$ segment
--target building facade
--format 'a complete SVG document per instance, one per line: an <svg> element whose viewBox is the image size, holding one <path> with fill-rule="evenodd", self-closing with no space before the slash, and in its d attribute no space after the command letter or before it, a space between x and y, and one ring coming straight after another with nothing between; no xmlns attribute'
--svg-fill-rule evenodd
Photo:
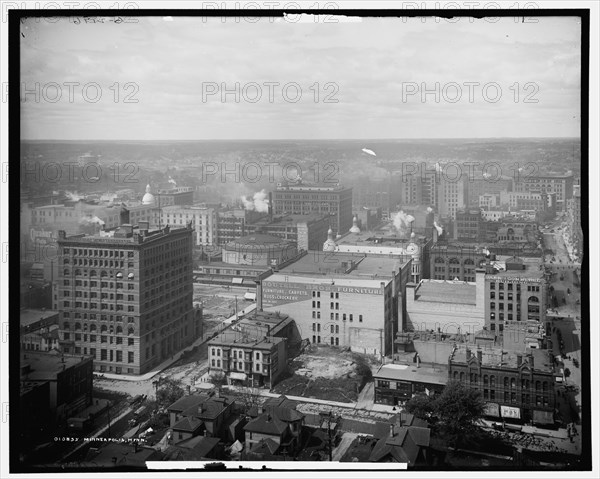
<svg viewBox="0 0 600 479"><path fill-rule="evenodd" d="M382 365L373 375L374 383L374 400L375 404L383 404L391 406L395 406L400 405L409 400L416 394L424 394L431 396L441 393L447 381L447 371L442 369L435 370L423 367L417 368L414 366L395 364Z"/></svg>
<svg viewBox="0 0 600 479"><path fill-rule="evenodd" d="M194 233L194 242L195 246L212 246L217 244L217 224L218 216L215 209L202 206L188 206L175 205L162 208L160 212L161 218L161 225L168 225L172 227L183 227L191 222Z"/></svg>
<svg viewBox="0 0 600 479"><path fill-rule="evenodd" d="M546 193L554 193L556 197L557 210L562 211L566 211L567 207L567 201L573 197L573 186L574 182L572 173L565 175L542 175L530 176L520 175L514 182L514 191L519 192Z"/></svg>
<svg viewBox="0 0 600 479"><path fill-rule="evenodd" d="M123 225L116 230L98 235L78 235L68 237L65 232L59 232L59 251L62 263L59 269L58 286L58 305L64 353L80 354L93 357L96 370L116 373L143 374L194 341L201 325L194 312L192 302L192 227L171 230L168 226L151 232L145 224L135 229L130 225Z"/></svg>
<svg viewBox="0 0 600 479"><path fill-rule="evenodd" d="M554 424L555 390L557 375L554 370L552 353L545 350L530 350L526 353L509 352L493 348L479 349L473 351L468 347L456 347L448 360L448 379L459 381L480 392L486 404L486 416L521 423Z"/></svg>
<svg viewBox="0 0 600 479"><path fill-rule="evenodd" d="M521 258L513 257L504 261L504 266L500 265L495 266L490 264L486 265L485 286L485 327L499 335L503 333L505 322L520 321L535 321L549 330L550 326L546 321L546 314L548 302L548 277L542 260L534 258Z"/></svg>
<svg viewBox="0 0 600 479"><path fill-rule="evenodd" d="M278 184L276 190L270 194L271 198L270 202L274 215L299 214L307 215L311 214L328 215L330 220L330 226L336 234L344 234L352 225L352 201L353 189L337 185L333 186L322 186L302 184Z"/></svg>

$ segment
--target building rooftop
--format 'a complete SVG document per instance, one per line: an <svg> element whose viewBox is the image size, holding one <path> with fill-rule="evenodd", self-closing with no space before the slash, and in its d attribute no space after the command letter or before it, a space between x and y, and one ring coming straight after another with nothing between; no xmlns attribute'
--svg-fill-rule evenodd
<svg viewBox="0 0 600 479"><path fill-rule="evenodd" d="M376 379L421 382L430 384L445 385L448 381L448 374L446 370L434 369L430 368L396 364L387 364L380 367L372 376Z"/></svg>
<svg viewBox="0 0 600 479"><path fill-rule="evenodd" d="M222 346L238 346L242 348L248 347L269 351L273 348L273 346L285 340L285 338L277 337L269 337L268 340L265 336L257 337L259 335L251 332L236 331L226 330L208 342L209 347L217 345Z"/></svg>
<svg viewBox="0 0 600 479"><path fill-rule="evenodd" d="M498 272L494 274L486 274L486 279L505 278L543 279L545 273L544 262L540 258L518 257L510 257L503 260L496 260L494 264ZM510 269L512 265L516 266L524 268L522 269Z"/></svg>
<svg viewBox="0 0 600 479"><path fill-rule="evenodd" d="M329 278L365 279L391 279L400 265L406 263L395 257L388 257L384 255L368 256L363 253L349 253L312 251L279 271L280 275L292 275L321 276Z"/></svg>
<svg viewBox="0 0 600 479"><path fill-rule="evenodd" d="M47 320L51 320L50 323L54 323L56 318L57 320L58 311L52 310L25 309L20 309L20 325L24 327L45 319Z"/></svg>
<svg viewBox="0 0 600 479"><path fill-rule="evenodd" d="M80 234L67 236L65 231L59 231L59 244L98 244L102 243L107 245L128 244L143 244L174 234L178 234L192 231L192 227L187 227L173 228L168 225L162 228L151 230L141 231L139 225L132 225L124 224L114 229L105 231L99 231L98 233L89 235L85 234Z"/></svg>
<svg viewBox="0 0 600 479"><path fill-rule="evenodd" d="M91 357L62 354L57 351L41 352L43 351L27 351L21 355L21 361L22 379L34 381L47 380L55 380L58 374L69 368L75 366L83 361L87 360L91 361Z"/></svg>
<svg viewBox="0 0 600 479"><path fill-rule="evenodd" d="M530 357L533 357L533 371L554 372L553 358L552 354L548 350L538 349L528 349L524 354L513 351L508 351L498 348L489 348L469 348L471 356L477 356L478 351L482 352L482 365L485 367L500 368L512 368L517 369L520 355L522 362L527 362L531 364ZM467 347L459 346L454 351L450 357L451 362L456 363L467 363Z"/></svg>
<svg viewBox="0 0 600 479"><path fill-rule="evenodd" d="M275 246L284 247L295 247L296 243L288 240L284 240L279 237L277 237L265 234L253 234L238 238L226 244L224 249L233 249L242 248L249 251L256 249L264 251Z"/></svg>
<svg viewBox="0 0 600 479"><path fill-rule="evenodd" d="M460 281L430 280L422 280L418 285L415 291L415 300L420 301L459 304L476 304L476 287L475 283Z"/></svg>

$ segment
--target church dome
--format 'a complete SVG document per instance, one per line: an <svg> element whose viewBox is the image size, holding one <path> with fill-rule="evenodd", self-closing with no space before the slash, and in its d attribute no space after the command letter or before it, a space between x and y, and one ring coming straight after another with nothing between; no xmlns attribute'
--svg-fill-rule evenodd
<svg viewBox="0 0 600 479"><path fill-rule="evenodd" d="M151 193L151 188L149 184L148 184L146 188L146 192L142 199L142 204L147 205L152 205L155 203L155 199L153 195Z"/></svg>

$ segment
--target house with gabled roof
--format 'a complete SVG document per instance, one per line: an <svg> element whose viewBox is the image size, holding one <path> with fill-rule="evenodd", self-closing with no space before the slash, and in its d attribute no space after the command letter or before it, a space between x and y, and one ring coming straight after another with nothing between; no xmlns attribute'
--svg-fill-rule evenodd
<svg viewBox="0 0 600 479"><path fill-rule="evenodd" d="M300 438L305 415L291 408L272 406L267 406L263 412L253 419L244 427L245 435L245 451L251 452L259 442L271 440L265 444L274 455L284 450L288 455L293 456L296 454L300 446ZM274 447L273 442L279 445L278 449Z"/></svg>

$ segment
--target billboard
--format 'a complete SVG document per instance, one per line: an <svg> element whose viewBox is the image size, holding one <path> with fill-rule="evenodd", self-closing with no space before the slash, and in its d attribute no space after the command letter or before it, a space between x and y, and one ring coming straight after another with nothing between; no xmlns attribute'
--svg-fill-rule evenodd
<svg viewBox="0 0 600 479"><path fill-rule="evenodd" d="M500 417L500 411L499 404L497 403L486 403L484 410L484 415L489 416Z"/></svg>
<svg viewBox="0 0 600 479"><path fill-rule="evenodd" d="M520 408L513 407L507 406L501 406L501 416L505 418L520 419Z"/></svg>

